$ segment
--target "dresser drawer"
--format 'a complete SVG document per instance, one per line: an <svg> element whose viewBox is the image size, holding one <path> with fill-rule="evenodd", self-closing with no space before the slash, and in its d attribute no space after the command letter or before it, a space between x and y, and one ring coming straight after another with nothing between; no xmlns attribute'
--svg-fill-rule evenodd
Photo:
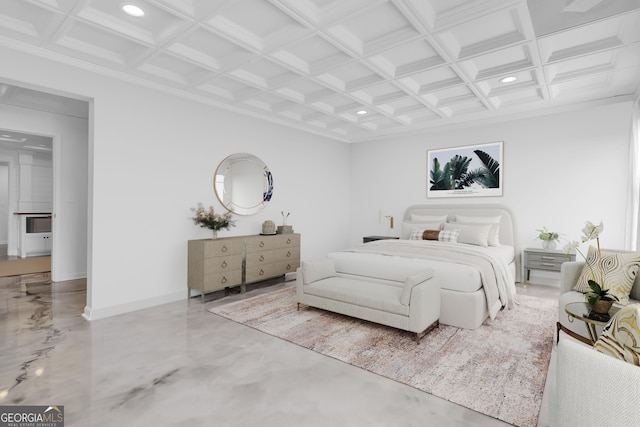
<svg viewBox="0 0 640 427"><path fill-rule="evenodd" d="M289 248L285 248L274 251L276 261L293 260L299 260L300 256L300 251L299 247L291 247Z"/></svg>
<svg viewBox="0 0 640 427"><path fill-rule="evenodd" d="M222 273L210 274L204 276L204 292L209 292L224 289L224 288L239 285L242 283L242 270L233 270L226 272Z"/></svg>
<svg viewBox="0 0 640 427"><path fill-rule="evenodd" d="M241 270L242 266L242 258L239 256L221 256L223 257L208 258L204 260L204 274L211 274L224 272L234 270Z"/></svg>
<svg viewBox="0 0 640 427"><path fill-rule="evenodd" d="M560 271L561 266L563 262L551 261L534 261L530 260L525 267L531 269L542 269Z"/></svg>
<svg viewBox="0 0 640 427"><path fill-rule="evenodd" d="M276 251L272 250L266 250L258 252L248 252L246 255L246 263L247 267L261 266L272 263L276 261Z"/></svg>
<svg viewBox="0 0 640 427"><path fill-rule="evenodd" d="M299 247L300 243L300 234L295 233L291 234L282 234L276 236L278 244L278 247Z"/></svg>
<svg viewBox="0 0 640 427"><path fill-rule="evenodd" d="M274 236L254 236L247 238L245 242L246 246L246 250L247 254L254 252L266 251L274 249L278 247L278 243L277 236L273 235Z"/></svg>
<svg viewBox="0 0 640 427"><path fill-rule="evenodd" d="M279 276L285 274L281 272L282 267L278 263L274 264L270 264L251 266L247 265L246 270L246 282L249 283L264 280L270 278Z"/></svg>
<svg viewBox="0 0 640 427"><path fill-rule="evenodd" d="M527 253L527 257L529 262L538 262L543 263L554 262L561 263L565 262L569 260L569 258L564 256L564 254L555 254L533 253Z"/></svg>
<svg viewBox="0 0 640 427"><path fill-rule="evenodd" d="M204 242L204 258L209 258L222 256L237 255L242 255L243 244L242 240L236 239L219 239L213 240L214 239Z"/></svg>

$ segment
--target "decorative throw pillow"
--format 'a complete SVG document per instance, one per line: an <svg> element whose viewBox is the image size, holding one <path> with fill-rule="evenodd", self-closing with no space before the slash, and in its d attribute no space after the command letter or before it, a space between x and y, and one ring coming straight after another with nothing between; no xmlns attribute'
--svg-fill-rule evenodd
<svg viewBox="0 0 640 427"><path fill-rule="evenodd" d="M640 304L630 304L618 311L612 318L605 327L602 334L595 344L594 349L600 352L622 360L635 365L640 366Z"/></svg>
<svg viewBox="0 0 640 427"><path fill-rule="evenodd" d="M588 280L594 280L600 284L604 289L608 289L610 293L618 298L620 304L625 305L629 303L629 295L640 266L640 253L622 253L601 251L601 259L597 260L597 248L590 245L587 256L587 265L584 266L580 276L573 290L586 293L591 290L588 285Z"/></svg>
<svg viewBox="0 0 640 427"><path fill-rule="evenodd" d="M414 224L405 222L403 225L403 235L406 235L409 240L422 240L422 235L425 230L440 230L442 227L442 223L434 223ZM406 228L410 228L408 232L405 231Z"/></svg>
<svg viewBox="0 0 640 427"><path fill-rule="evenodd" d="M459 229L459 234L457 240L458 243L463 243L486 247L488 246L488 239L491 228L491 224L471 224L449 223L444 223L444 230L450 230Z"/></svg>
<svg viewBox="0 0 640 427"><path fill-rule="evenodd" d="M443 223L438 222L430 223L415 223L407 221L403 221L401 233L402 239L408 239L412 231L415 227L432 230L438 230L442 229Z"/></svg>
<svg viewBox="0 0 640 427"><path fill-rule="evenodd" d="M441 232L440 230L424 230L422 235L422 239L425 240L439 240L439 236Z"/></svg>
<svg viewBox="0 0 640 427"><path fill-rule="evenodd" d="M499 238L500 224L502 219L502 215L490 216L476 216L460 215L456 215L455 219L456 223L481 224L493 224L489 234L488 243L489 246L500 246L500 236Z"/></svg>
<svg viewBox="0 0 640 427"><path fill-rule="evenodd" d="M456 243L457 242L460 231L459 229L452 229L448 230L444 230L440 231L438 236L438 240L442 242Z"/></svg>

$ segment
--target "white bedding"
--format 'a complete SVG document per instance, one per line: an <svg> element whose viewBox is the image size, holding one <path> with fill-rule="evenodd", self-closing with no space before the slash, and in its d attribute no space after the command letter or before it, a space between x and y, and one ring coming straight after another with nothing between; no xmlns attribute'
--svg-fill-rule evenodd
<svg viewBox="0 0 640 427"><path fill-rule="evenodd" d="M485 247L465 244L418 240L379 240L359 246L350 251L343 251L363 255L366 259L366 265L370 268L385 264L382 257L392 257L415 258L417 266L421 268L433 268L435 275L440 278L442 288L462 292L475 292L484 286L489 314L492 319L502 307L512 308L515 303L515 281L509 264L514 263L515 251L513 247L505 245L490 247Z"/></svg>

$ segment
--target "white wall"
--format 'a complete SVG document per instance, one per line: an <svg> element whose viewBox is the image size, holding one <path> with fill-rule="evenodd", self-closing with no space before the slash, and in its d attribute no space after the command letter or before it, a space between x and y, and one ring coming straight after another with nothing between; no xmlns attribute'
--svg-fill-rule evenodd
<svg viewBox="0 0 640 427"><path fill-rule="evenodd" d="M349 225L349 147L345 144L175 97L156 91L0 47L0 55L10 66L0 68L0 77L24 84L30 84L92 99L93 120L90 124L89 165L89 289L85 316L96 318L186 297L187 259L187 243L189 239L210 237L210 233L192 224L190 208L198 202L218 206L213 190L213 174L218 163L231 153L248 152L263 159L273 174L275 190L269 206L257 216L236 217L237 227L220 235L259 234L263 220L270 219L280 224L280 211L292 212L288 222L302 237L302 259L313 258L347 246Z"/></svg>
<svg viewBox="0 0 640 427"><path fill-rule="evenodd" d="M54 217L53 224L53 252L52 280L57 281L86 277L87 271L87 190L88 124L86 119L72 117L0 104L0 128L53 137L53 160L55 177L53 193L55 198L53 208ZM10 218L9 241L17 243L18 217ZM14 179L19 181L19 165L16 157ZM10 244L9 249L17 253L17 246ZM13 209L18 210L17 202ZM14 190L18 191L17 182Z"/></svg>
<svg viewBox="0 0 640 427"><path fill-rule="evenodd" d="M483 204L504 204L513 211L521 247L541 247L535 230L544 226L561 233L565 239L579 240L584 221L604 222L604 231L601 241L603 248L624 248L626 197L628 175L628 139L631 116L631 103L595 107L587 110L561 113L503 123L426 133L422 135L373 142L353 144L351 151L351 223L350 244L356 244L364 235L373 234L399 235L400 227L390 230L387 223L378 224L379 209L401 221L404 208L412 204L468 203ZM496 141L504 141L504 159L502 167L504 192L502 197L478 197L459 199L426 199L427 171L427 150Z"/></svg>

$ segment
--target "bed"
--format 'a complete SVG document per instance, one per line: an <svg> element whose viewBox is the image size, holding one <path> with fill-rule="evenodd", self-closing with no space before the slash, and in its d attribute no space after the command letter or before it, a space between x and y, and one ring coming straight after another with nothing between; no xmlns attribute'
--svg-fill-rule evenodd
<svg viewBox="0 0 640 427"><path fill-rule="evenodd" d="M432 268L441 283L441 312L440 323L468 329L477 329L488 317L495 318L502 309L515 307L515 283L520 280L520 252L515 235L513 215L507 208L497 205L414 205L407 208L403 216L400 240L380 240L369 242L351 249L328 254L339 267L340 263L361 265L362 274L396 268L400 261L405 269L408 265L417 270Z"/></svg>

